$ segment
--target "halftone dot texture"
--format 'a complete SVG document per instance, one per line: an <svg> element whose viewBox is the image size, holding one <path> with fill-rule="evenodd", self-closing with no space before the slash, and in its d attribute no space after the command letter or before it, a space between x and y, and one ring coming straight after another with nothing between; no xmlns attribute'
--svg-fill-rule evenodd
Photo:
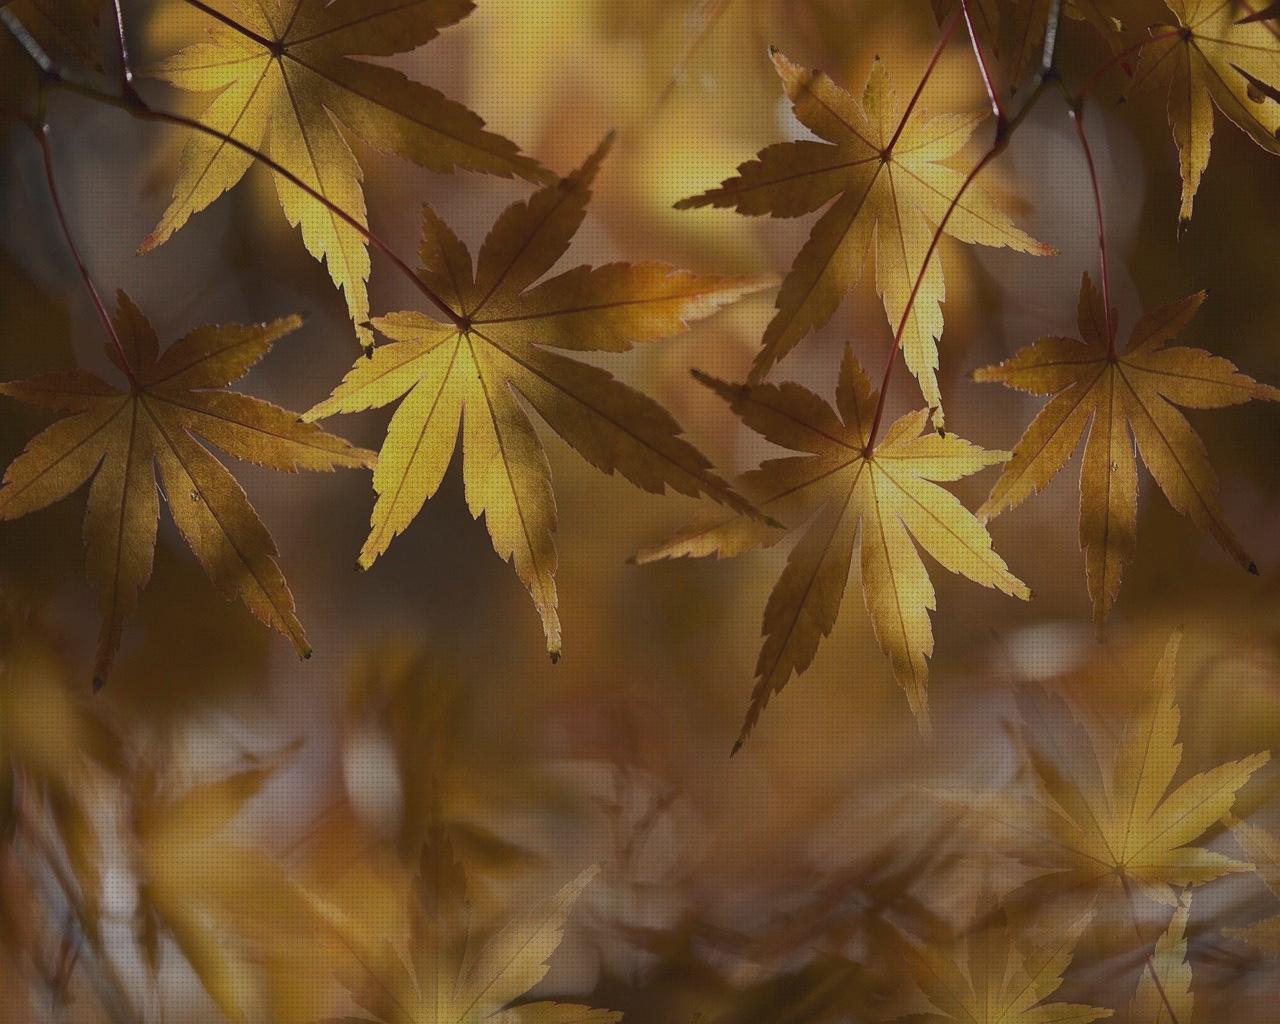
<svg viewBox="0 0 1280 1024"><path fill-rule="evenodd" d="M0 485L0 971L5 1020L383 1021L389 1024L926 1021L1270 1021L1278 974L1275 773L1280 665L1276 620L1276 325L1278 21L1267 4L1200 0L911 0L1 0L0 103L15 128L4 135ZM123 93L121 29L136 77Z"/></svg>

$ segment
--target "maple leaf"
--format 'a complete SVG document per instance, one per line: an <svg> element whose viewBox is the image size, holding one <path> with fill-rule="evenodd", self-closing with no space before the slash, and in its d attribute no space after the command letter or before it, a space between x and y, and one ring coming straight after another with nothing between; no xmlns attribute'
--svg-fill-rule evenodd
<svg viewBox="0 0 1280 1024"><path fill-rule="evenodd" d="M1248 822L1228 817L1231 832L1244 851L1260 878L1273 895L1280 899L1280 841L1262 829ZM1274 915L1241 928L1226 929L1225 933L1250 944L1271 956L1280 956L1280 915Z"/></svg>
<svg viewBox="0 0 1280 1024"><path fill-rule="evenodd" d="M923 730L929 726L925 684L934 643L929 615L937 599L917 544L947 570L1025 600L1031 593L993 550L985 526L939 483L961 479L1008 458L1007 452L986 451L958 437L928 430L929 410L923 409L901 416L876 444L869 434L879 397L846 345L836 396L838 411L801 385L732 385L701 374L698 378L727 401L745 424L775 444L804 454L768 461L741 479L745 492L758 498L756 506L797 527L808 522L767 602L763 624L764 644L756 665L756 684L738 745L744 741L772 695L810 665L821 638L831 632L839 610L860 526L862 588L876 636ZM765 523L739 517L690 530L635 555L637 563L684 556L728 556L777 543L786 533Z"/></svg>
<svg viewBox="0 0 1280 1024"><path fill-rule="evenodd" d="M742 214L797 218L832 204L815 225L782 284L776 301L777 313L768 326L749 379L756 384L807 335L827 323L874 254L876 282L891 327L901 322L936 230L966 176L945 162L962 148L985 115L904 116L882 63L874 63L861 103L821 72L805 70L774 50L773 60L799 121L825 141L805 140L769 145L717 188L675 204L680 209L710 206L734 208ZM918 380L927 406L940 410L937 341L944 329L940 303L946 294L942 267L935 254L924 274L901 339L906 363ZM987 191L971 186L946 223L946 233L962 241L1044 254L1054 251L1016 228Z"/></svg>
<svg viewBox="0 0 1280 1024"><path fill-rule="evenodd" d="M1144 965L1138 987L1130 1006L1130 1024L1194 1024L1194 999L1191 987L1192 971L1187 958L1188 942L1186 932L1190 911L1189 897L1176 908L1166 929L1156 942L1151 956Z"/></svg>
<svg viewBox="0 0 1280 1024"><path fill-rule="evenodd" d="M372 466L372 455L268 402L222 389L248 371L276 341L302 324L297 315L253 326L229 325L200 327L160 353L154 328L122 291L112 329L121 341L121 353L108 345L108 356L130 380L129 390L119 391L89 371L71 370L0 384L0 393L38 407L71 413L36 436L7 469L0 492L0 520L12 520L67 497L91 479L85 523L88 574L98 590L102 621L95 664L95 683L101 685L110 673L123 628L151 574L159 510L154 464L158 464L172 518L213 582L229 598L239 597L258 618L287 636L301 656L311 652L278 563L275 544L234 477L197 440L197 434L231 456L286 472Z"/></svg>
<svg viewBox="0 0 1280 1024"><path fill-rule="evenodd" d="M1052 397L1028 427L999 480L977 514L987 520L1019 504L1043 488L1061 470L1088 429L1080 480L1080 544L1086 555L1087 579L1095 623L1101 627L1117 597L1124 568L1136 550L1138 481L1135 449L1172 506L1214 537L1241 566L1256 574L1255 566L1225 522L1218 494L1218 482L1202 441L1177 408L1223 408L1256 399L1277 400L1280 392L1239 372L1231 362L1194 347L1165 347L1186 328L1206 296L1203 291L1148 313L1136 321L1124 352L1114 349L1115 310L1104 311L1102 298L1085 274L1077 306L1081 339L1043 337L1002 363L973 372L974 380L1000 382L1015 389Z"/></svg>
<svg viewBox="0 0 1280 1024"><path fill-rule="evenodd" d="M424 209L421 276L458 312L459 323L443 323L418 312L397 312L373 320L374 327L393 341L358 361L330 397L304 414L307 420L360 411L403 399L391 421L373 480L378 497L371 518L371 532L359 555L359 566L369 568L437 490L453 455L461 425L464 483L472 516L484 516L496 552L513 563L541 616L549 651L555 659L560 651L555 544L556 511L547 456L522 405L526 403L590 463L608 474L616 471L646 491L703 494L744 512L750 507L710 470L708 460L679 436L680 427L661 407L600 369L546 350L626 352L636 341L671 337L724 304L769 284L761 279L704 277L656 263L579 266L532 286L560 259L584 217L592 180L611 142L608 138L577 172L502 213L482 245L474 270L467 248L429 208Z"/></svg>
<svg viewBox="0 0 1280 1024"><path fill-rule="evenodd" d="M1144 49L1131 87L1167 85L1168 119L1179 154L1182 189L1180 221L1191 219L1194 199L1209 159L1215 106L1260 146L1273 154L1280 154L1280 53L1280 35L1275 27L1260 19L1241 18L1241 7L1253 9L1230 0L1166 0L1166 5L1176 18L1179 26L1157 25Z"/></svg>
<svg viewBox="0 0 1280 1024"><path fill-rule="evenodd" d="M484 130L482 120L468 109L391 68L352 57L386 58L425 44L473 10L471 0L339 0L217 0L218 20L209 22L208 37L160 63L152 73L185 90L217 94L201 116L204 124L265 154L362 224L367 223L361 171L348 140L352 135L439 173L457 169L541 181L548 175L510 141ZM316 258L326 260L333 282L343 290L360 341L369 348L367 283L370 267L365 238L326 206L277 173L273 175L282 207L292 226L300 227L307 250ZM216 138L194 134L184 150L171 204L142 246L144 253L163 243L189 219L238 182L253 162L252 157Z"/></svg>
<svg viewBox="0 0 1280 1024"><path fill-rule="evenodd" d="M383 955L363 954L359 959L362 965L379 964L363 986L353 986L355 999L372 1017L344 1018L350 1024L544 1024L613 1024L623 1018L619 1012L545 1000L509 1007L546 977L549 959L561 943L570 908L599 871L590 867L564 886L546 905L516 916L490 935L473 935L469 920L466 871L456 858L446 832L438 824L430 828L420 854L407 959L385 942ZM369 949L370 943L339 911L327 908L335 929L349 936L348 943L354 949Z"/></svg>
<svg viewBox="0 0 1280 1024"><path fill-rule="evenodd" d="M1248 871L1248 865L1194 844L1232 808L1238 790L1270 759L1266 751L1198 773L1169 792L1183 755L1178 737L1181 714L1175 700L1174 673L1181 636L1174 633L1161 658L1144 709L1119 736L1079 720L1060 697L1023 691L1018 697L1025 751L1031 766L1035 796L1020 800L1005 792L960 797L962 806L976 809L984 821L1027 862L1045 868L1057 890L1068 891L1118 880L1127 891L1132 885L1160 903L1177 905L1172 886L1196 886L1232 872Z"/></svg>
<svg viewBox="0 0 1280 1024"><path fill-rule="evenodd" d="M290 952L301 946L311 958L317 955L327 922L314 912L310 902L273 859L236 839L232 824L279 770L286 758L278 756L211 782L201 782L177 793L169 791L155 765L136 770L131 787L132 864L138 881L137 932L145 963L154 976L162 969L162 937L169 937L187 960L210 997L229 1020L242 1024L260 997L260 985L271 986L273 972L288 972Z"/></svg>
<svg viewBox="0 0 1280 1024"><path fill-rule="evenodd" d="M1039 945L1023 942L1000 911L995 921L941 949L902 937L899 943L908 969L928 1002L929 1011L909 1017L912 1024L940 1024L949 1020L962 1024L1084 1024L1112 1016L1112 1009L1060 1002L1046 1002L1061 986L1088 914Z"/></svg>
<svg viewBox="0 0 1280 1024"><path fill-rule="evenodd" d="M63 638L50 635L36 616L17 613L9 600L0 600L0 846L8 844L18 828L47 812L79 890L65 893L91 940L99 938L102 849L90 799L93 769L100 768L111 774L119 773L119 738L90 709L80 693L69 688L55 647ZM7 940L4 910L0 908L0 946Z"/></svg>

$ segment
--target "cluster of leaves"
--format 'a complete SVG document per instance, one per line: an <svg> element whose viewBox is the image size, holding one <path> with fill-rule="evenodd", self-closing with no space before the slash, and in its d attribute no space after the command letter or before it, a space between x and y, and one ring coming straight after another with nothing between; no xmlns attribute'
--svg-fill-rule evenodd
<svg viewBox="0 0 1280 1024"><path fill-rule="evenodd" d="M943 233L967 242L1047 255L1055 251L1018 230L974 181L988 159L1006 144L1013 127L993 90L997 118L995 142L967 176L949 164L982 120L978 117L930 118L918 110L919 89L904 109L895 99L880 63L873 65L861 102L820 71L808 71L775 52L773 58L796 118L822 141L806 139L768 146L719 187L677 205L729 207L747 215L800 216L827 206L783 282L747 386L737 390L713 383L747 425L778 445L820 457L768 462L743 483L763 508L809 498L801 514L814 520L794 549L766 607L756 685L739 746L771 694L811 663L819 640L834 627L860 521L863 587L875 630L922 729L929 727L925 691L935 593L911 537L947 569L1024 599L1031 595L993 551L985 527L948 494L903 483L909 474L936 481L955 480L1007 459L1008 465L978 514L983 521L1039 491L1062 468L1089 427L1081 479L1081 535L1095 620L1100 628L1118 595L1122 571L1136 548L1137 480L1134 444L1172 506L1213 535L1243 568L1258 571L1222 518L1217 481L1201 440L1174 407L1217 408L1280 396L1207 351L1167 345L1186 329L1204 294L1161 307L1140 318L1124 353L1115 348L1116 313L1084 274L1079 303L1080 339L1043 338L997 367L980 370L973 377L1053 397L1008 457L951 440L950 450L907 444L931 421L940 433L944 425L937 374L945 285L935 251ZM1188 218L1213 129L1211 99L1265 148L1275 152L1280 102L1259 83L1280 81L1280 32L1269 18L1240 18L1233 3L1172 4L1180 30L1159 29L1127 52L1140 53L1145 64L1133 77L1135 88L1156 79L1158 67L1177 69L1170 87L1170 119L1182 158L1183 218ZM927 406L878 437L882 405L847 352L840 379L840 421L820 399L798 385L760 386L775 363L829 319L869 264L895 337L889 367L900 348ZM757 523L692 528L638 558L735 554L779 540ZM1036 44L1029 8L1054 9L1063 5L1015 3L1013 83L1025 79ZM951 31L963 16L974 34L975 52L986 75L973 9L999 40L1001 4L949 5ZM1111 33L1123 33L1123 23L1103 13L1104 4L1078 3L1065 10ZM1040 90L1059 74L1048 65L1038 77ZM1070 100L1078 121L1084 94ZM1102 249L1105 294L1108 253Z"/></svg>
<svg viewBox="0 0 1280 1024"><path fill-rule="evenodd" d="M0 84L6 109L34 106L52 204L98 310L121 388L82 368L0 383L1 394L63 416L35 436L3 474L0 520L24 517L89 486L83 539L102 618L92 678L105 684L152 569L161 501L212 583L310 655L275 543L241 486L210 449L281 472L371 469L375 500L358 564L368 569L415 520L458 454L467 506L531 595L553 661L562 651L551 465L530 410L595 468L651 493L710 498L719 514L639 552L634 561L747 553L797 537L763 613L763 639L740 747L774 694L809 667L837 620L856 553L869 621L922 730L929 730L928 679L937 596L922 552L950 572L1023 601L1032 594L995 549L986 522L1042 491L1083 443L1078 529L1095 625L1104 626L1136 550L1139 460L1171 504L1252 573L1257 567L1227 524L1206 447L1179 409L1217 409L1280 396L1221 357L1183 344L1204 292L1135 315L1127 346L1119 347L1103 240L1100 288L1083 275L1076 338L1049 336L972 375L1048 399L1010 452L986 450L945 430L940 371L946 285L938 251L942 238L1049 258L1057 250L1025 233L979 176L1060 72L1055 51L1061 16L1084 22L1107 39L1113 58L1067 98L1092 172L1082 120L1086 98L1106 70L1125 69L1129 91L1164 88L1182 178L1179 223L1188 221L1208 161L1216 107L1263 149L1280 154L1280 23L1275 12L1225 0L1168 0L1174 24L1137 28L1127 4L1083 0L935 2L945 34L905 104L875 61L859 97L824 73L770 52L795 118L816 137L768 145L718 186L676 205L791 218L820 214L786 274L745 384L694 374L761 438L788 451L727 484L662 406L576 354L619 353L664 338L773 283L765 278L701 274L650 261L555 269L581 227L610 136L569 176L555 176L446 96L377 61L416 50L472 11L470 0L194 0L205 35L149 70L156 79L212 98L195 120L151 106L135 89L118 5L122 92L108 91L98 44L113 15L89 0L8 0L3 23L40 74L34 83ZM75 940L50 957L46 919L21 899L0 903L0 933L18 968L64 999L79 956L110 1016L140 1015L104 938L104 838L93 808L102 789L118 795L136 904L130 920L154 988L174 946L227 1018L304 1016L319 997L302 948L323 948L362 1024L615 1022L621 1014L574 1003L528 1001L596 869L585 870L539 910L477 925L464 870L445 824L400 827L393 862L405 927L372 934L360 913L233 834L233 823L288 759L259 757L213 781L176 788L165 757L140 757L46 665L8 635L0 668L0 882L56 892ZM914 989L892 1005L911 1021L1098 1021L1114 1010L1056 999L1086 930L1109 942L1112 917L1129 915L1143 966L1127 1014L1136 1023L1194 1021L1191 891L1255 869L1279 898L1277 840L1231 813L1268 753L1228 762L1174 785L1182 755L1174 637L1140 711L1118 737L1054 694L1021 693L1016 726L1021 770L1009 787L933 794L981 830L974 847L1021 864L1035 877L983 900L964 928L924 935L893 919L874 941ZM149 320L122 291L111 315L73 249L43 120L46 92L59 87L189 131L168 207L140 250L153 251L261 163L272 175L284 215L342 292L361 354L329 397L299 415L230 388L303 320L198 327L163 350ZM430 205L424 207L417 271L370 230L356 139L439 173L464 170L527 181L537 189L500 214L475 256ZM867 268L894 339L879 389L852 344L843 346L833 404L797 382L771 380L788 355L829 323ZM964 24L992 102L993 142L976 163L961 163L986 115L925 113L920 98L947 40ZM368 293L372 246L411 282L429 308L374 315ZM314 421L398 403L379 453L356 447ZM899 351L921 394L920 408L887 418L888 387ZM976 513L945 487L999 464L1003 471ZM1278 916L1226 934L1275 953ZM1026 899L1064 910L1043 938L1018 912ZM1138 921L1141 899L1169 910L1159 936L1148 941ZM1249 862L1203 845L1215 828L1233 833ZM432 783L417 775L410 793L419 813ZM1002 62L1004 85L992 80L984 46ZM1012 118L999 97L1028 97ZM402 722L402 747L424 739Z"/></svg>
<svg viewBox="0 0 1280 1024"><path fill-rule="evenodd" d="M589 462L648 491L707 494L749 515L752 508L721 481L663 408L604 372L544 350L624 352L638 342L669 337L768 281L698 275L658 263L620 263L572 269L532 287L564 253L585 214L592 180L611 143L608 139L576 174L556 180L457 104L389 69L345 55L384 56L425 41L469 11L470 3L404 4L381 0L360 10L313 0L278 7L270 0L212 14L208 37L167 61L155 73L179 86L219 92L183 155L173 203L142 249L154 248L244 175L257 154L274 172L286 214L343 289L361 340L371 346L367 295L369 232L354 159L336 123L433 170L466 169L552 182L502 214L475 261L445 224L426 207L418 284L445 320L410 311L375 318L371 325L395 343L369 350L330 398L305 414L304 420L379 406L408 395L392 422L373 477L378 498L359 564L368 568L439 487L461 428L468 506L477 519L484 516L498 554L513 563L543 619L548 650L557 659L561 645L556 586L555 504L547 458L521 403L526 401ZM196 431L230 454L282 470L373 467L374 458L297 417L240 394L208 392L237 379L300 319L253 327L200 328L160 357L146 318L122 297L107 353L130 382L124 393L81 371L4 385L11 397L77 415L46 430L9 469L0 493L0 516L13 519L64 497L94 476L86 528L91 577L99 586L104 621L94 679L105 682L127 617L149 575L157 512L151 465L159 461L173 517L215 583L291 640L302 657L311 653L269 536L232 478L190 439Z"/></svg>

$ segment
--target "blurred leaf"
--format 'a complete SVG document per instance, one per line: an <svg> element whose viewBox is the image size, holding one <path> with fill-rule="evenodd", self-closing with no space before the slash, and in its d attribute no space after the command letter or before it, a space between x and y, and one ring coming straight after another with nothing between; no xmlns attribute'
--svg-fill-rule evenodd
<svg viewBox="0 0 1280 1024"><path fill-rule="evenodd" d="M1020 949L1017 937L1003 920L942 949L905 940L901 943L908 967L930 1005L932 1011L912 1018L920 1024L939 1024L948 1020L964 1024L1084 1024L1113 1016L1110 1009L1070 1003L1045 1003L1060 987L1087 917L1040 945L1026 950Z"/></svg>
<svg viewBox="0 0 1280 1024"><path fill-rule="evenodd" d="M620 1020L622 1014L575 1005L541 1002L509 1006L536 986L548 973L547 961L561 943L566 920L574 902L596 874L595 867L584 871L543 907L514 917L490 936L471 936L467 920L465 875L443 827L431 828L422 851L416 887L417 901L406 962L390 947L380 957L382 964L355 993L358 1001L384 1024L479 1024L491 1020L507 1024L571 1024L578 1021L606 1024ZM355 931L349 940L353 948L369 947L369 938ZM373 955L361 954L361 963L377 963ZM335 916L335 927L344 928L343 917Z"/></svg>
<svg viewBox="0 0 1280 1024"><path fill-rule="evenodd" d="M7 602L0 602L0 791L0 846L6 845L21 827L20 814L35 819L45 809L72 869L79 890L65 893L90 938L97 938L101 911L101 843L92 813L90 784L96 768L112 773L122 772L118 738L67 686L65 667L56 654L58 641L34 615L19 612Z"/></svg>
<svg viewBox="0 0 1280 1024"><path fill-rule="evenodd" d="M1061 698L1028 692L1018 694L1025 749L1033 771L1035 796L1014 800L1007 791L958 798L996 832L996 836L1030 862L1052 871L1043 881L1060 894L1118 881L1128 892L1131 882L1150 898L1169 905L1177 905L1172 886L1198 886L1227 874L1248 870L1248 865L1194 844L1232 808L1238 792L1271 757L1265 752L1221 765L1190 778L1169 792L1183 755L1179 735L1180 712L1175 700L1174 672L1181 636L1173 635L1155 672L1154 692L1147 696L1145 709L1115 742L1108 742L1097 728L1080 723Z"/></svg>
<svg viewBox="0 0 1280 1024"><path fill-rule="evenodd" d="M1187 959L1187 943L1186 929L1190 911L1189 898L1174 911L1166 930L1157 941L1152 954L1146 962L1130 1011L1131 1024L1194 1024L1194 1001L1191 987L1192 975L1191 966Z"/></svg>
<svg viewBox="0 0 1280 1024"><path fill-rule="evenodd" d="M1280 841L1259 827L1245 821L1231 818L1229 822L1232 834L1240 844L1257 873L1272 894L1280 900ZM1280 956L1280 913L1241 928L1228 929L1226 933L1251 944L1272 956Z"/></svg>

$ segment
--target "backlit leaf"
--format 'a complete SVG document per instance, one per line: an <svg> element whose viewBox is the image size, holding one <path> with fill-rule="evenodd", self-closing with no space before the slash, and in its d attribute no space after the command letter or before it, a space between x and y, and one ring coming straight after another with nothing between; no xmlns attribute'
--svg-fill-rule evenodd
<svg viewBox="0 0 1280 1024"><path fill-rule="evenodd" d="M279 567L276 546L236 480L197 439L197 435L235 457L284 472L370 467L373 456L267 402L222 389L248 371L278 339L301 325L297 316L252 326L229 325L198 328L160 353L155 333L141 311L121 291L115 325L127 362L110 347L108 353L130 380L129 390L118 390L90 372L74 370L0 384L0 393L35 406L70 414L37 435L6 471L0 493L0 520L14 519L57 502L91 481L85 524L88 575L97 589L102 620L94 672L99 683L108 678L125 624L151 574L161 494L155 475L156 464L171 516L211 579L228 598L240 598L257 617L289 638L302 657L311 650L294 610L294 600Z"/></svg>

